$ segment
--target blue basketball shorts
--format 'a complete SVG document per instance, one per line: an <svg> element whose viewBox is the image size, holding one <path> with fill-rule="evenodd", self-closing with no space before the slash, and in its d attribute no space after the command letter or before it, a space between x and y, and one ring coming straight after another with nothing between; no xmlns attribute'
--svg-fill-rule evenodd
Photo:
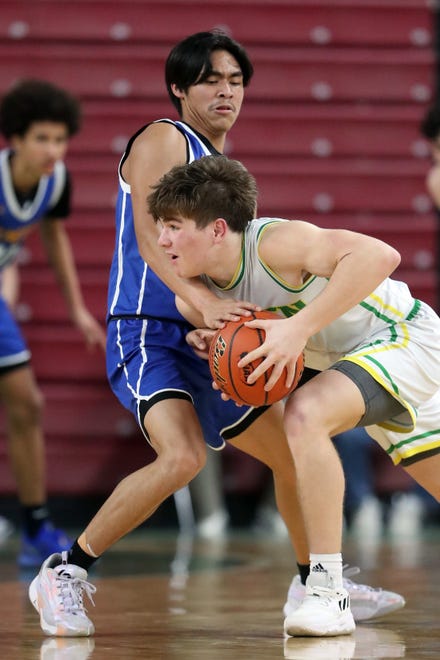
<svg viewBox="0 0 440 660"><path fill-rule="evenodd" d="M0 373L25 364L30 361L30 352L25 342L17 323L4 299L0 296Z"/></svg>
<svg viewBox="0 0 440 660"><path fill-rule="evenodd" d="M198 357L186 342L185 336L193 328L185 323L154 319L136 318L113 318L108 322L107 343L107 373L111 388L121 403L133 413L148 439L148 431L142 426L145 413L156 403L165 399L184 399L193 403L203 431L205 440L213 449L222 449L226 441L242 433L266 408L237 407L233 401L224 402L221 398L220 393L212 389L212 379L207 361Z"/></svg>

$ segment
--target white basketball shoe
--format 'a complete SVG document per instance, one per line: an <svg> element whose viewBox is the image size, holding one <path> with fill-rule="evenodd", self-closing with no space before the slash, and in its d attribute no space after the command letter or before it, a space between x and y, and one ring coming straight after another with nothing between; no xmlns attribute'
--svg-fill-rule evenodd
<svg viewBox="0 0 440 660"><path fill-rule="evenodd" d="M356 567L352 567L344 566L344 574L343 585L350 597L350 605L354 620L358 622L381 617L402 608L405 604L405 600L400 594L385 590L354 582L349 577L359 573L360 569ZM299 575L296 575L293 579L289 588L287 599L283 610L285 618L298 608L305 596L306 588L301 582Z"/></svg>
<svg viewBox="0 0 440 660"><path fill-rule="evenodd" d="M87 572L78 566L67 563L67 552L50 555L43 564L38 575L34 578L29 588L29 598L40 616L40 624L43 631L48 635L64 637L79 637L93 635L94 631L94 625L87 616L83 601L83 592L85 592L92 603L96 587L87 581Z"/></svg>
<svg viewBox="0 0 440 660"><path fill-rule="evenodd" d="M311 573L307 579L305 596L300 605L286 617L284 624L284 630L287 635L294 636L302 636L325 637L344 635L350 635L355 629L355 624L350 607L350 598L347 589L334 587L333 581L326 570Z"/></svg>

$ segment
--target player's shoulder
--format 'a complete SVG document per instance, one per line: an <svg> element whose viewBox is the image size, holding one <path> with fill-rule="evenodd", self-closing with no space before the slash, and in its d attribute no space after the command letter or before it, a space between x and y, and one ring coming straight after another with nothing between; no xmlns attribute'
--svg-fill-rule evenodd
<svg viewBox="0 0 440 660"><path fill-rule="evenodd" d="M263 218L255 225L253 241L258 245L258 251L261 257L270 261L280 253L284 248L289 251L303 244L307 241L309 223L299 220L290 220L282 218Z"/></svg>
<svg viewBox="0 0 440 660"><path fill-rule="evenodd" d="M130 151L135 150L152 149L156 150L173 149L177 149L185 144L185 138L179 126L173 120L167 119L159 119L146 125L135 134L130 142Z"/></svg>
<svg viewBox="0 0 440 660"><path fill-rule="evenodd" d="M257 240L261 240L263 236L270 236L272 233L280 231L289 221L283 218L261 217L253 220L248 224L247 231L249 235L254 236Z"/></svg>
<svg viewBox="0 0 440 660"><path fill-rule="evenodd" d="M145 125L137 134L137 139L151 139L152 137L159 136L163 139L164 136L170 139L182 137L183 133L181 126L174 120L166 118L162 118L153 121Z"/></svg>

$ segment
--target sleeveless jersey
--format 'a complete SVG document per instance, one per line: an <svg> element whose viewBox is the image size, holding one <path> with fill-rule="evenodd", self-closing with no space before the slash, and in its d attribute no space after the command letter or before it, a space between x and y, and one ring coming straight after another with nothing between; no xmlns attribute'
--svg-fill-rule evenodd
<svg viewBox="0 0 440 660"><path fill-rule="evenodd" d="M360 338L367 339L387 327L391 327L396 323L411 319L419 310L421 303L413 299L406 284L389 278L364 300L316 334L309 338L305 350L305 362L307 367L323 371L346 354L361 347ZM227 287L221 288L204 275L203 279L208 287L221 297L233 297L239 300L248 300L285 317L290 317L307 305L326 287L328 279L311 275L300 288L293 288L268 267L259 257L258 246L265 229L275 223L290 221L281 219L262 218L250 222L244 234L241 260L234 277Z"/></svg>
<svg viewBox="0 0 440 660"><path fill-rule="evenodd" d="M5 149L0 152L0 269L15 259L26 236L33 228L34 224L41 220L58 202L65 188L67 177L65 164L61 161L57 162L52 174L41 176L34 198L22 205L18 201L12 181L9 160L11 149Z"/></svg>
<svg viewBox="0 0 440 660"><path fill-rule="evenodd" d="M108 317L151 318L185 321L175 306L175 295L156 275L140 255L135 234L131 197L131 188L122 177L121 168L129 152L134 139L147 127L145 126L132 137L118 167L119 187L116 208L116 244L110 271L108 297ZM173 124L184 135L187 145L187 163L208 155L218 155L218 152L187 125L180 121L174 122L168 118L155 121Z"/></svg>

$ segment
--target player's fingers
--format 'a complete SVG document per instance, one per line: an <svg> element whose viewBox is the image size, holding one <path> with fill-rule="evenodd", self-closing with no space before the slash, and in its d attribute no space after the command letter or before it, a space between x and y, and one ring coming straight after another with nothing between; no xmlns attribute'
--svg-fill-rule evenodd
<svg viewBox="0 0 440 660"><path fill-rule="evenodd" d="M268 359L264 359L251 373L245 381L250 385L256 382L274 363Z"/></svg>
<svg viewBox="0 0 440 660"><path fill-rule="evenodd" d="M244 314L244 313L239 312L235 311L237 312L231 312L224 315L224 320L226 321L230 321L235 322L239 321Z"/></svg>
<svg viewBox="0 0 440 660"><path fill-rule="evenodd" d="M203 351L193 347L193 350L196 355L201 358L205 360L208 360L209 358L208 352L207 350Z"/></svg>
<svg viewBox="0 0 440 660"><path fill-rule="evenodd" d="M264 387L265 391L270 391L275 385L279 379L282 375L284 367L280 364L275 364L273 368L270 376L267 382Z"/></svg>
<svg viewBox="0 0 440 660"><path fill-rule="evenodd" d="M286 365L287 373L286 383L286 387L289 388L292 386L296 376L297 364L296 360L291 362L290 362Z"/></svg>
<svg viewBox="0 0 440 660"><path fill-rule="evenodd" d="M193 348L195 348L199 350L205 350L207 349L207 345L203 338L198 337L200 336L195 335L192 339L192 341L188 342Z"/></svg>
<svg viewBox="0 0 440 660"><path fill-rule="evenodd" d="M263 345L262 345L247 353L238 361L237 365L239 368L243 368L252 362L258 359L266 356L266 348L263 348Z"/></svg>
<svg viewBox="0 0 440 660"><path fill-rule="evenodd" d="M255 304L245 301L237 301L237 306L238 306L236 311L240 311L240 314L245 316L249 316L252 312L261 310L261 307Z"/></svg>
<svg viewBox="0 0 440 660"><path fill-rule="evenodd" d="M239 307L241 308L235 308L234 310L224 314L223 317L225 321L233 321L235 322L240 320L244 316L250 316L253 310L248 310L250 309L243 307Z"/></svg>
<svg viewBox="0 0 440 660"><path fill-rule="evenodd" d="M258 319L254 319L254 320L247 321L245 322L245 326L256 329L261 329L265 330L268 326L269 327L272 322L267 320Z"/></svg>

